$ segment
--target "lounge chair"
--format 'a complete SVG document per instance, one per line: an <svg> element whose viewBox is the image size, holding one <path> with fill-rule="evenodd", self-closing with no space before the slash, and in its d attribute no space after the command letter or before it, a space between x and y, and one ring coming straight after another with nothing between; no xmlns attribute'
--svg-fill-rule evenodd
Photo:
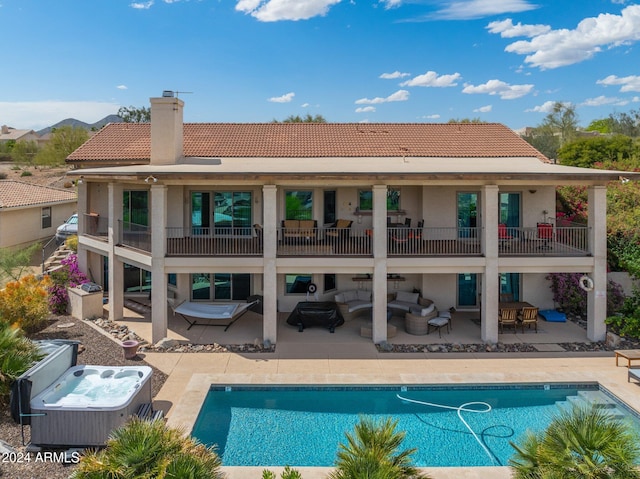
<svg viewBox="0 0 640 479"><path fill-rule="evenodd" d="M640 368L628 368L628 382L630 382L632 377L638 381L640 381Z"/></svg>
<svg viewBox="0 0 640 479"><path fill-rule="evenodd" d="M212 326L223 326L225 331L246 312L249 308L255 304L258 300L242 303L197 303L188 301L184 301L174 308L170 302L174 314L180 315L189 325L188 330L195 325ZM197 319L201 319L216 321L226 321L222 323L210 322L197 322ZM195 319L189 321L188 317Z"/></svg>

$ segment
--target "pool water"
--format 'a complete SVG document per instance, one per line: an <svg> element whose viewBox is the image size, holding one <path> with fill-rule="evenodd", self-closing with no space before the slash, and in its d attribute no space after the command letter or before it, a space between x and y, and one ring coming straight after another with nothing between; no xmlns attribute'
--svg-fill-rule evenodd
<svg viewBox="0 0 640 479"><path fill-rule="evenodd" d="M640 432L640 422L624 405L615 403L612 397L595 384L565 385L482 386L448 388L420 386L362 387L211 387L192 431L192 436L208 445L216 445L224 466L333 466L339 443L346 443L345 432L352 433L362 415L382 420L391 417L398 421L397 430L407 432L401 449L417 448L412 460L416 467L475 466L504 466L515 452L509 441L519 443L527 430L543 431L560 408L585 401L598 401L613 414L631 422Z"/></svg>

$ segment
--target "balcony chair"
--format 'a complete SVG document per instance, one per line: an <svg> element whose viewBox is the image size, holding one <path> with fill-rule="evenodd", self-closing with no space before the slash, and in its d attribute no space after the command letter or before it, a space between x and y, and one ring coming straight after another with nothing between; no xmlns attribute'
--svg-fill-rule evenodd
<svg viewBox="0 0 640 479"><path fill-rule="evenodd" d="M537 334L538 314L538 309L540 308L534 307L523 307L518 317L518 319L521 325L523 334L524 334L524 327L526 324L529 329L533 323L535 327L535 331Z"/></svg>
<svg viewBox="0 0 640 479"><path fill-rule="evenodd" d="M549 223L537 223L537 231L538 239L542 240L542 244L538 249L552 249L550 242L553 238L553 225Z"/></svg>
<svg viewBox="0 0 640 479"><path fill-rule="evenodd" d="M353 222L352 220L338 219L331 227L326 229L324 233L325 239L334 243L336 251L334 252L344 252L348 240L350 235L350 229Z"/></svg>
<svg viewBox="0 0 640 479"><path fill-rule="evenodd" d="M410 228L411 226L411 222L412 222L411 218L405 218L405 222L404 223L405 227Z"/></svg>
<svg viewBox="0 0 640 479"><path fill-rule="evenodd" d="M499 314L499 318L498 318L500 333L503 333L504 326L513 326L515 332L517 325L518 314L518 310L514 308L501 308Z"/></svg>
<svg viewBox="0 0 640 479"><path fill-rule="evenodd" d="M508 229L506 224L502 223L501 223L499 224L498 225L498 238L500 243L499 243L501 247L508 247L510 240L514 239L513 235L509 234L510 233Z"/></svg>

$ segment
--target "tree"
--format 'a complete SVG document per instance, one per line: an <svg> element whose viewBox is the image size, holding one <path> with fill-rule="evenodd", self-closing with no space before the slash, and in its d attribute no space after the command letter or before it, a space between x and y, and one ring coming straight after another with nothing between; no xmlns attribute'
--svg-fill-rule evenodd
<svg viewBox="0 0 640 479"><path fill-rule="evenodd" d="M541 124L533 129L532 134L523 138L550 159L557 159L557 152L559 148L569 141L577 137L578 119L575 110L575 106L569 103L556 102Z"/></svg>
<svg viewBox="0 0 640 479"><path fill-rule="evenodd" d="M13 162L19 165L25 165L32 166L34 162L34 159L40 149L35 141L18 141L12 149L11 153L11 157Z"/></svg>
<svg viewBox="0 0 640 479"><path fill-rule="evenodd" d="M599 119L593 120L585 130L586 131L595 131L599 132L603 134L612 133L613 127L613 122L611 118L607 118L603 119Z"/></svg>
<svg viewBox="0 0 640 479"><path fill-rule="evenodd" d="M610 114L609 119L611 122L611 132L632 137L636 137L640 136L640 110L631 110L627 113L614 113Z"/></svg>
<svg viewBox="0 0 640 479"><path fill-rule="evenodd" d="M308 113L303 117L298 116L300 115L291 115L286 118L281 122L274 119L271 123L327 123L326 119L321 115L317 114L314 116Z"/></svg>
<svg viewBox="0 0 640 479"><path fill-rule="evenodd" d="M68 126L62 126L52 130L51 140L35 155L35 163L38 165L47 165L51 166L64 164L66 158L89 138L89 134L85 129Z"/></svg>
<svg viewBox="0 0 640 479"><path fill-rule="evenodd" d="M637 437L630 428L629 424L613 418L606 409L590 406L576 407L563 411L553 419L545 431L537 434L530 431L519 445L511 443L516 452L509 462L514 472L513 479L640 479L640 473L635 464L640 456L640 450Z"/></svg>
<svg viewBox="0 0 640 479"><path fill-rule="evenodd" d="M487 123L486 121L482 120L478 117L474 117L476 118L464 118L460 119L454 118L449 119L447 123L451 124L452 123L458 123L467 124L471 123L478 124L482 124Z"/></svg>
<svg viewBox="0 0 640 479"><path fill-rule="evenodd" d="M137 108L132 106L128 107L121 107L117 113L119 117L121 117L124 122L129 123L149 123L151 120L151 113L150 108L144 107Z"/></svg>
<svg viewBox="0 0 640 479"><path fill-rule="evenodd" d="M346 433L347 443L339 445L334 471L329 474L329 479L357 479L361 478L374 479L406 479L417 478L428 479L428 476L423 475L412 465L410 456L414 453L416 449L399 450L406 433L396 431L397 421L390 418L377 422L370 418L363 417L355 427L355 434Z"/></svg>
<svg viewBox="0 0 640 479"><path fill-rule="evenodd" d="M606 164L610 164L619 160L623 161L630 158L638 148L634 148L634 142L630 137L621 135L603 136L581 138L566 143L558 149L557 157L563 165L591 168L597 163Z"/></svg>

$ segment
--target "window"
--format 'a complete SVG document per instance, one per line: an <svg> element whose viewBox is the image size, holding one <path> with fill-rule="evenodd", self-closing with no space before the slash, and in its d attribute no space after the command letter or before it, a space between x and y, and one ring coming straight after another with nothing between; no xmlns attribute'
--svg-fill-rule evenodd
<svg viewBox="0 0 640 479"><path fill-rule="evenodd" d="M217 273L214 274L201 273L191 275L191 296L193 300L205 300L209 301L214 300L222 301L220 300L245 301L251 294L251 274L243 274Z"/></svg>
<svg viewBox="0 0 640 479"><path fill-rule="evenodd" d="M337 289L336 276L335 274L324 274L324 287L323 291L325 292L332 291Z"/></svg>
<svg viewBox="0 0 640 479"><path fill-rule="evenodd" d="M169 273L168 276L168 285L175 286L177 286L177 274L175 273Z"/></svg>
<svg viewBox="0 0 640 479"><path fill-rule="evenodd" d="M358 207L360 211L371 211L373 208L373 196L371 190L360 190L359 193ZM391 188L387 188L387 211L400 211L400 190Z"/></svg>
<svg viewBox="0 0 640 479"><path fill-rule="evenodd" d="M285 219L309 220L313 218L312 214L313 212L313 191L285 191Z"/></svg>
<svg viewBox="0 0 640 479"><path fill-rule="evenodd" d="M148 191L145 190L141 191L128 190L123 192L123 220L126 229L130 229L131 224L144 226L148 226L149 199Z"/></svg>
<svg viewBox="0 0 640 479"><path fill-rule="evenodd" d="M223 192L191 192L191 224L194 235L207 235L211 232L210 228L213 226L216 234L250 235L252 222L252 191L227 191Z"/></svg>
<svg viewBox="0 0 640 479"><path fill-rule="evenodd" d="M308 285L312 282L312 274L285 274L286 292L288 294L306 294Z"/></svg>
<svg viewBox="0 0 640 479"><path fill-rule="evenodd" d="M459 237L475 237L476 235L477 220L478 204L478 194L474 192L461 192L457 194L458 233Z"/></svg>
<svg viewBox="0 0 640 479"><path fill-rule="evenodd" d="M324 213L323 224L332 224L336 222L336 190L328 190L324 192Z"/></svg>
<svg viewBox="0 0 640 479"><path fill-rule="evenodd" d="M514 301L519 301L520 295L519 296L520 286L520 273L500 273L499 278L499 285L500 289L499 293L507 293L513 296Z"/></svg>
<svg viewBox="0 0 640 479"><path fill-rule="evenodd" d="M499 193L499 222L509 227L520 227L520 193Z"/></svg>
<svg viewBox="0 0 640 479"><path fill-rule="evenodd" d="M43 207L41 211L41 224L42 229L51 228L52 224L51 211L51 207Z"/></svg>

